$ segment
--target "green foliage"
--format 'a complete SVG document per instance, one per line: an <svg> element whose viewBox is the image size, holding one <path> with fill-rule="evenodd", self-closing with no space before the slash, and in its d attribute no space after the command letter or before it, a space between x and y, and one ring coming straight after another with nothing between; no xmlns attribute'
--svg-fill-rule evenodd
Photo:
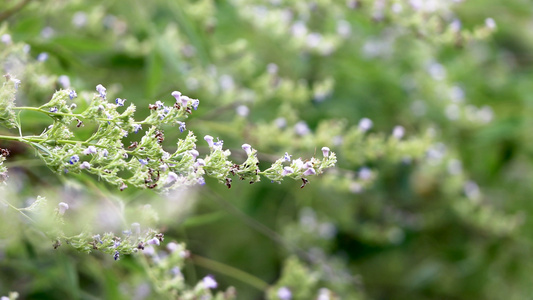
<svg viewBox="0 0 533 300"><path fill-rule="evenodd" d="M0 88L0 180L5 184L1 192L0 295L16 290L21 298L204 299L523 299L529 297L531 189L530 88L531 8L523 1L468 1L360 0L272 1L238 0L94 2L52 0L35 2L19 0L0 3L0 66L5 79ZM172 105L164 104L175 89L182 92ZM280 181L287 176L300 182Z"/></svg>

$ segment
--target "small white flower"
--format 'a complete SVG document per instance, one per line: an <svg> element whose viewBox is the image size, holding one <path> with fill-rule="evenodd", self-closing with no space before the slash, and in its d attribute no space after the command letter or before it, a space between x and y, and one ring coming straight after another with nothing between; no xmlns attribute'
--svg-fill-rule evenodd
<svg viewBox="0 0 533 300"><path fill-rule="evenodd" d="M160 244L160 240L157 238L155 237L149 240L148 241L147 243L151 245L155 245L159 246Z"/></svg>
<svg viewBox="0 0 533 300"><path fill-rule="evenodd" d="M316 175L316 170L315 172L314 168L309 168L302 174L305 176Z"/></svg>
<svg viewBox="0 0 533 300"><path fill-rule="evenodd" d="M167 177L166 184L169 184L174 182L178 180L178 176L177 174L173 172L169 172L168 176Z"/></svg>
<svg viewBox="0 0 533 300"><path fill-rule="evenodd" d="M284 159L284 161L290 162L291 160L292 155L289 155L288 152L286 152L283 159Z"/></svg>
<svg viewBox="0 0 533 300"><path fill-rule="evenodd" d="M88 146L88 148L83 151L83 154L87 155L92 154L96 154L97 152L97 151L96 147L91 145L92 146Z"/></svg>
<svg viewBox="0 0 533 300"><path fill-rule="evenodd" d="M96 90L99 94L101 98L106 99L106 89L103 85L99 84L96 86Z"/></svg>
<svg viewBox="0 0 533 300"><path fill-rule="evenodd" d="M204 139L208 144L210 148L212 148L214 144L213 141L214 138L211 136L210 135L206 135L204 138Z"/></svg>
<svg viewBox="0 0 533 300"><path fill-rule="evenodd" d="M281 175L283 176L287 176L289 174L295 173L294 172L293 168L287 166L285 167L284 168Z"/></svg>
<svg viewBox="0 0 533 300"><path fill-rule="evenodd" d="M246 153L248 156L252 153L252 149L251 145L247 144L243 144L242 147L242 148Z"/></svg>
<svg viewBox="0 0 533 300"><path fill-rule="evenodd" d="M189 101L192 101L192 99L187 96L183 95L179 98L181 99L181 104L185 107L187 106Z"/></svg>
<svg viewBox="0 0 533 300"><path fill-rule="evenodd" d="M275 119L274 122L277 127L281 129L282 128L286 127L287 123L286 119L282 117Z"/></svg>
<svg viewBox="0 0 533 300"><path fill-rule="evenodd" d="M275 74L277 73L279 68L278 67L276 64L272 63L271 63L267 65L267 72L270 74Z"/></svg>
<svg viewBox="0 0 533 300"><path fill-rule="evenodd" d="M306 135L310 133L310 130L306 122L302 121L299 121L299 122L295 124L294 129L297 135L303 136Z"/></svg>
<svg viewBox="0 0 533 300"><path fill-rule="evenodd" d="M320 150L322 150L323 154L324 157L328 157L329 155L330 149L328 147L324 147Z"/></svg>
<svg viewBox="0 0 533 300"><path fill-rule="evenodd" d="M189 152L194 158L195 159L199 156L199 152L197 150L193 149L194 150L190 150Z"/></svg>
<svg viewBox="0 0 533 300"><path fill-rule="evenodd" d="M77 11L73 16L72 20L72 24L76 27L80 28L85 26L87 24L88 18L86 13L81 11Z"/></svg>
<svg viewBox="0 0 533 300"><path fill-rule="evenodd" d="M485 23L486 27L492 30L496 29L496 22L491 18L487 18L486 20L485 18Z"/></svg>
<svg viewBox="0 0 533 300"><path fill-rule="evenodd" d="M212 289L217 288L218 284L217 283L212 275L208 275L202 279L202 282L205 288L210 289Z"/></svg>
<svg viewBox="0 0 533 300"><path fill-rule="evenodd" d="M66 89L70 87L70 80L68 76L66 75L62 75L58 77L58 81L64 89Z"/></svg>
<svg viewBox="0 0 533 300"><path fill-rule="evenodd" d="M47 61L49 56L48 53L44 52L40 53L37 57L37 61L42 62L46 61L46 59Z"/></svg>
<svg viewBox="0 0 533 300"><path fill-rule="evenodd" d="M343 38L347 38L350 36L351 32L351 26L349 22L345 20L339 20L337 24L337 29L336 27L337 34L338 34Z"/></svg>
<svg viewBox="0 0 533 300"><path fill-rule="evenodd" d="M176 102L180 102L181 92L177 91L173 91L171 94L176 100Z"/></svg>
<svg viewBox="0 0 533 300"><path fill-rule="evenodd" d="M91 167L90 163L86 161L85 161L80 165L80 169L90 169Z"/></svg>
<svg viewBox="0 0 533 300"><path fill-rule="evenodd" d="M173 242L171 242L167 244L167 248L171 253L174 252L180 248L180 247L177 243Z"/></svg>
<svg viewBox="0 0 533 300"><path fill-rule="evenodd" d="M302 160L300 159L302 158L297 158L299 159L293 160L293 163L296 169L301 169L303 166L304 165Z"/></svg>
<svg viewBox="0 0 533 300"><path fill-rule="evenodd" d="M69 209L69 205L68 204L64 202L60 202L58 205L59 209L59 214L62 215Z"/></svg>
<svg viewBox="0 0 533 300"><path fill-rule="evenodd" d="M358 127L361 131L365 132L372 128L373 124L373 123L370 119L366 118L362 118L364 119L361 119L358 125Z"/></svg>
<svg viewBox="0 0 533 300"><path fill-rule="evenodd" d="M405 132L405 131L404 127L400 126L395 126L392 133L392 136L397 139L401 139L403 136Z"/></svg>
<svg viewBox="0 0 533 300"><path fill-rule="evenodd" d="M280 300L291 300L292 298L292 294L289 288L286 287L282 287L278 289L277 294L277 295Z"/></svg>
<svg viewBox="0 0 533 300"><path fill-rule="evenodd" d="M359 178L363 180L368 180L372 178L372 172L369 168L365 167L364 167L359 170Z"/></svg>
<svg viewBox="0 0 533 300"><path fill-rule="evenodd" d="M248 107L244 105L239 105L236 109L237 114L242 117L247 117L250 111Z"/></svg>
<svg viewBox="0 0 533 300"><path fill-rule="evenodd" d="M12 43L12 40L10 35L8 34L4 34L0 37L0 41L5 44L8 45Z"/></svg>

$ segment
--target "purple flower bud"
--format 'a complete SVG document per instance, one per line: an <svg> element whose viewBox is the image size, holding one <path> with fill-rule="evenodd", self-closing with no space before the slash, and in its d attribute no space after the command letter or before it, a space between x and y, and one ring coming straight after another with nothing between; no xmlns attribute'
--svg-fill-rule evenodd
<svg viewBox="0 0 533 300"><path fill-rule="evenodd" d="M496 23L493 18L489 18L485 19L485 26L488 28L492 30L496 29Z"/></svg>
<svg viewBox="0 0 533 300"><path fill-rule="evenodd" d="M68 204L64 202L61 202L58 204L59 210L58 210L60 215L63 215L66 211L67 210L69 209L69 205Z"/></svg>
<svg viewBox="0 0 533 300"><path fill-rule="evenodd" d="M198 107L200 102L198 99L193 99L192 102L192 106L194 110L197 110Z"/></svg>
<svg viewBox="0 0 533 300"><path fill-rule="evenodd" d="M105 157L107 157L109 153L107 149L104 149L102 152L102 156Z"/></svg>
<svg viewBox="0 0 533 300"><path fill-rule="evenodd" d="M169 184L174 182L178 180L178 176L177 174L173 172L169 172L166 182L166 184Z"/></svg>
<svg viewBox="0 0 533 300"><path fill-rule="evenodd" d="M277 127L281 129L282 128L286 127L287 123L286 119L282 117L278 118L277 119L273 121Z"/></svg>
<svg viewBox="0 0 533 300"><path fill-rule="evenodd" d="M180 121L176 122L179 124L179 129L182 134L185 129L186 131L186 126L185 122L181 122Z"/></svg>
<svg viewBox="0 0 533 300"><path fill-rule="evenodd" d="M220 140L217 138L218 139L217 142L214 142L214 148L221 150L223 145L223 142L225 141L221 140Z"/></svg>
<svg viewBox="0 0 533 300"><path fill-rule="evenodd" d="M160 244L160 243L159 239L154 237L155 238L153 238L149 240L148 241L147 243L151 245L155 245L159 246Z"/></svg>
<svg viewBox="0 0 533 300"><path fill-rule="evenodd" d="M78 155L75 155L71 156L71 157L69 161L70 164L72 165L78 162L79 162L79 157Z"/></svg>
<svg viewBox="0 0 533 300"><path fill-rule="evenodd" d="M118 106L124 106L126 99L116 98L115 101Z"/></svg>
<svg viewBox="0 0 533 300"><path fill-rule="evenodd" d="M328 157L329 155L330 149L328 147L324 147L320 150L322 150L323 154L324 157Z"/></svg>
<svg viewBox="0 0 533 300"><path fill-rule="evenodd" d="M147 165L148 163L149 162L145 159L141 159L143 158L137 160L142 164L140 165Z"/></svg>
<svg viewBox="0 0 533 300"><path fill-rule="evenodd" d="M3 34L0 38L0 41L5 44L8 45L12 43L11 35L7 34Z"/></svg>
<svg viewBox="0 0 533 300"><path fill-rule="evenodd" d="M47 54L49 53L43 52L41 53L37 56L37 61L42 62L46 61L47 60L49 55Z"/></svg>
<svg viewBox="0 0 533 300"><path fill-rule="evenodd" d="M156 101L155 105L160 109L164 107L164 104L159 100L157 101Z"/></svg>
<svg viewBox="0 0 533 300"><path fill-rule="evenodd" d="M189 152L194 158L195 159L199 156L199 152L198 151L193 149L194 150L190 150Z"/></svg>
<svg viewBox="0 0 533 300"><path fill-rule="evenodd" d="M310 133L310 130L306 122L302 121L299 121L299 122L295 124L294 129L297 135L303 136L306 135Z"/></svg>
<svg viewBox="0 0 533 300"><path fill-rule="evenodd" d="M277 294L278 298L281 300L291 300L292 298L292 294L290 290L286 287L282 287L278 289Z"/></svg>
<svg viewBox="0 0 533 300"><path fill-rule="evenodd" d="M284 156L284 161L290 162L291 160L292 155L289 155L287 151Z"/></svg>
<svg viewBox="0 0 533 300"><path fill-rule="evenodd" d="M180 247L177 243L173 242L169 242L171 243L168 243L166 247L169 251L171 253L172 253L179 249Z"/></svg>
<svg viewBox="0 0 533 300"><path fill-rule="evenodd" d="M211 149L213 146L213 137L209 135L206 135L204 138L204 139L208 144Z"/></svg>
<svg viewBox="0 0 533 300"><path fill-rule="evenodd" d="M307 169L312 168L313 168L313 163L310 161L306 162L303 166L303 168Z"/></svg>
<svg viewBox="0 0 533 300"><path fill-rule="evenodd" d="M252 151L252 149L251 145L247 144L243 144L242 147L242 148L246 153L248 156L251 155Z"/></svg>
<svg viewBox="0 0 533 300"><path fill-rule="evenodd" d="M392 133L392 136L397 139L401 139L403 136L405 132L404 127L400 126L395 126Z"/></svg>
<svg viewBox="0 0 533 300"><path fill-rule="evenodd" d="M368 180L372 178L372 172L369 168L365 167L364 167L359 170L359 178L363 180Z"/></svg>
<svg viewBox="0 0 533 300"><path fill-rule="evenodd" d="M205 288L210 289L218 288L217 287L218 285L214 278L214 276L210 275L208 275L202 279L202 282Z"/></svg>
<svg viewBox="0 0 533 300"><path fill-rule="evenodd" d="M135 124L133 125L134 133L138 133L139 130L142 129L142 125L138 124Z"/></svg>
<svg viewBox="0 0 533 300"><path fill-rule="evenodd" d="M88 148L83 151L83 154L87 155L92 154L96 154L97 152L97 151L96 147L91 145L92 146L88 146Z"/></svg>
<svg viewBox="0 0 533 300"><path fill-rule="evenodd" d="M316 170L315 172L314 168L308 168L303 174L304 176L315 175L316 175Z"/></svg>
<svg viewBox="0 0 533 300"><path fill-rule="evenodd" d="M290 167L287 166L285 167L284 168L281 175L284 176L288 176L286 175L291 174L295 171Z"/></svg>
<svg viewBox="0 0 533 300"><path fill-rule="evenodd" d="M248 107L244 105L241 105L236 108L236 110L237 114L242 117L247 117L250 111Z"/></svg>
<svg viewBox="0 0 533 300"><path fill-rule="evenodd" d="M18 88L21 82L19 79L13 78L10 80L13 81L15 89L19 89Z"/></svg>
<svg viewBox="0 0 533 300"><path fill-rule="evenodd" d="M103 85L99 84L96 86L96 90L99 94L101 98L106 99L106 89Z"/></svg>
<svg viewBox="0 0 533 300"><path fill-rule="evenodd" d="M370 119L366 118L362 118L364 119L361 119L358 126L361 131L365 132L372 128L373 124L373 123Z"/></svg>
<svg viewBox="0 0 533 300"><path fill-rule="evenodd" d="M273 63L269 63L267 66L267 72L272 75L277 73L279 68L278 67L277 65Z"/></svg>
<svg viewBox="0 0 533 300"><path fill-rule="evenodd" d="M58 81L64 89L66 89L70 87L70 80L68 76L66 75L62 75L58 77Z"/></svg>
<svg viewBox="0 0 533 300"><path fill-rule="evenodd" d="M197 181L199 185L205 185L206 183L204 178L203 177L199 177Z"/></svg>
<svg viewBox="0 0 533 300"><path fill-rule="evenodd" d="M86 161L85 161L80 165L80 169L90 169L91 167L90 163Z"/></svg>
<svg viewBox="0 0 533 300"><path fill-rule="evenodd" d="M77 93L73 90L70 90L69 92L69 96L70 100L71 100L77 97Z"/></svg>
<svg viewBox="0 0 533 300"><path fill-rule="evenodd" d="M302 168L304 164L302 160L299 158L295 160L293 160L293 163L296 168L296 169L300 169Z"/></svg>
<svg viewBox="0 0 533 300"><path fill-rule="evenodd" d="M198 165L199 166L205 166L206 164L204 160L205 159L200 159L202 158L196 160L198 161L196 162Z"/></svg>
<svg viewBox="0 0 533 300"><path fill-rule="evenodd" d="M186 107L190 99L192 102L192 99L191 99L187 96L184 95L180 97L181 103L184 107Z"/></svg>
<svg viewBox="0 0 533 300"><path fill-rule="evenodd" d="M50 107L50 112L53 113L57 113L58 112L58 108L56 107L52 107L51 109Z"/></svg>
<svg viewBox="0 0 533 300"><path fill-rule="evenodd" d="M101 237L100 234L96 234L98 235L94 235L92 238L97 242L101 244L103 244L103 241L101 241Z"/></svg>
<svg viewBox="0 0 533 300"><path fill-rule="evenodd" d="M180 102L181 92L177 91L173 91L171 94L176 100L176 102Z"/></svg>
<svg viewBox="0 0 533 300"><path fill-rule="evenodd" d="M120 255L119 251L116 251L114 254L114 259L115 261L120 259Z"/></svg>

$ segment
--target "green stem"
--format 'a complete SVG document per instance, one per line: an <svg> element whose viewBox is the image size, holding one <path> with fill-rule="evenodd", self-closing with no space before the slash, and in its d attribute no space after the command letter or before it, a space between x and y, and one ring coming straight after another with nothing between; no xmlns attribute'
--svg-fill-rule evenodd
<svg viewBox="0 0 533 300"><path fill-rule="evenodd" d="M219 262L203 257L196 255L191 255L191 258L194 263L198 265L229 276L239 280L252 286L262 291L266 290L268 288L269 284L261 279L243 271Z"/></svg>
<svg viewBox="0 0 533 300"><path fill-rule="evenodd" d="M58 143L69 144L77 144L79 143L84 144L87 143L83 141L65 140L51 140L44 138L43 138L36 136L21 136L23 137L16 136L12 136L0 135L0 140L13 140L21 142L29 143L31 142L38 143L46 141ZM106 146L102 146L100 147L104 147Z"/></svg>
<svg viewBox="0 0 533 300"><path fill-rule="evenodd" d="M31 222L35 224L35 221L30 217L22 211L11 204L11 203L4 199L2 199L1 201L8 206L13 209L20 213Z"/></svg>

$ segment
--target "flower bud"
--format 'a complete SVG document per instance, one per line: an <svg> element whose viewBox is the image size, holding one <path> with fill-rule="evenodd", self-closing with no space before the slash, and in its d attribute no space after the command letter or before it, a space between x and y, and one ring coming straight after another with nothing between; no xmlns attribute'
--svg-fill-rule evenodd
<svg viewBox="0 0 533 300"><path fill-rule="evenodd" d="M58 204L59 210L59 214L62 215L69 209L69 205L67 203L61 202Z"/></svg>
<svg viewBox="0 0 533 300"><path fill-rule="evenodd" d="M252 150L251 145L247 144L243 144L242 147L242 148L246 153L249 156L252 152Z"/></svg>
<svg viewBox="0 0 533 300"><path fill-rule="evenodd" d="M323 154L324 157L328 157L329 155L330 149L328 147L324 147L320 150L322 150Z"/></svg>

